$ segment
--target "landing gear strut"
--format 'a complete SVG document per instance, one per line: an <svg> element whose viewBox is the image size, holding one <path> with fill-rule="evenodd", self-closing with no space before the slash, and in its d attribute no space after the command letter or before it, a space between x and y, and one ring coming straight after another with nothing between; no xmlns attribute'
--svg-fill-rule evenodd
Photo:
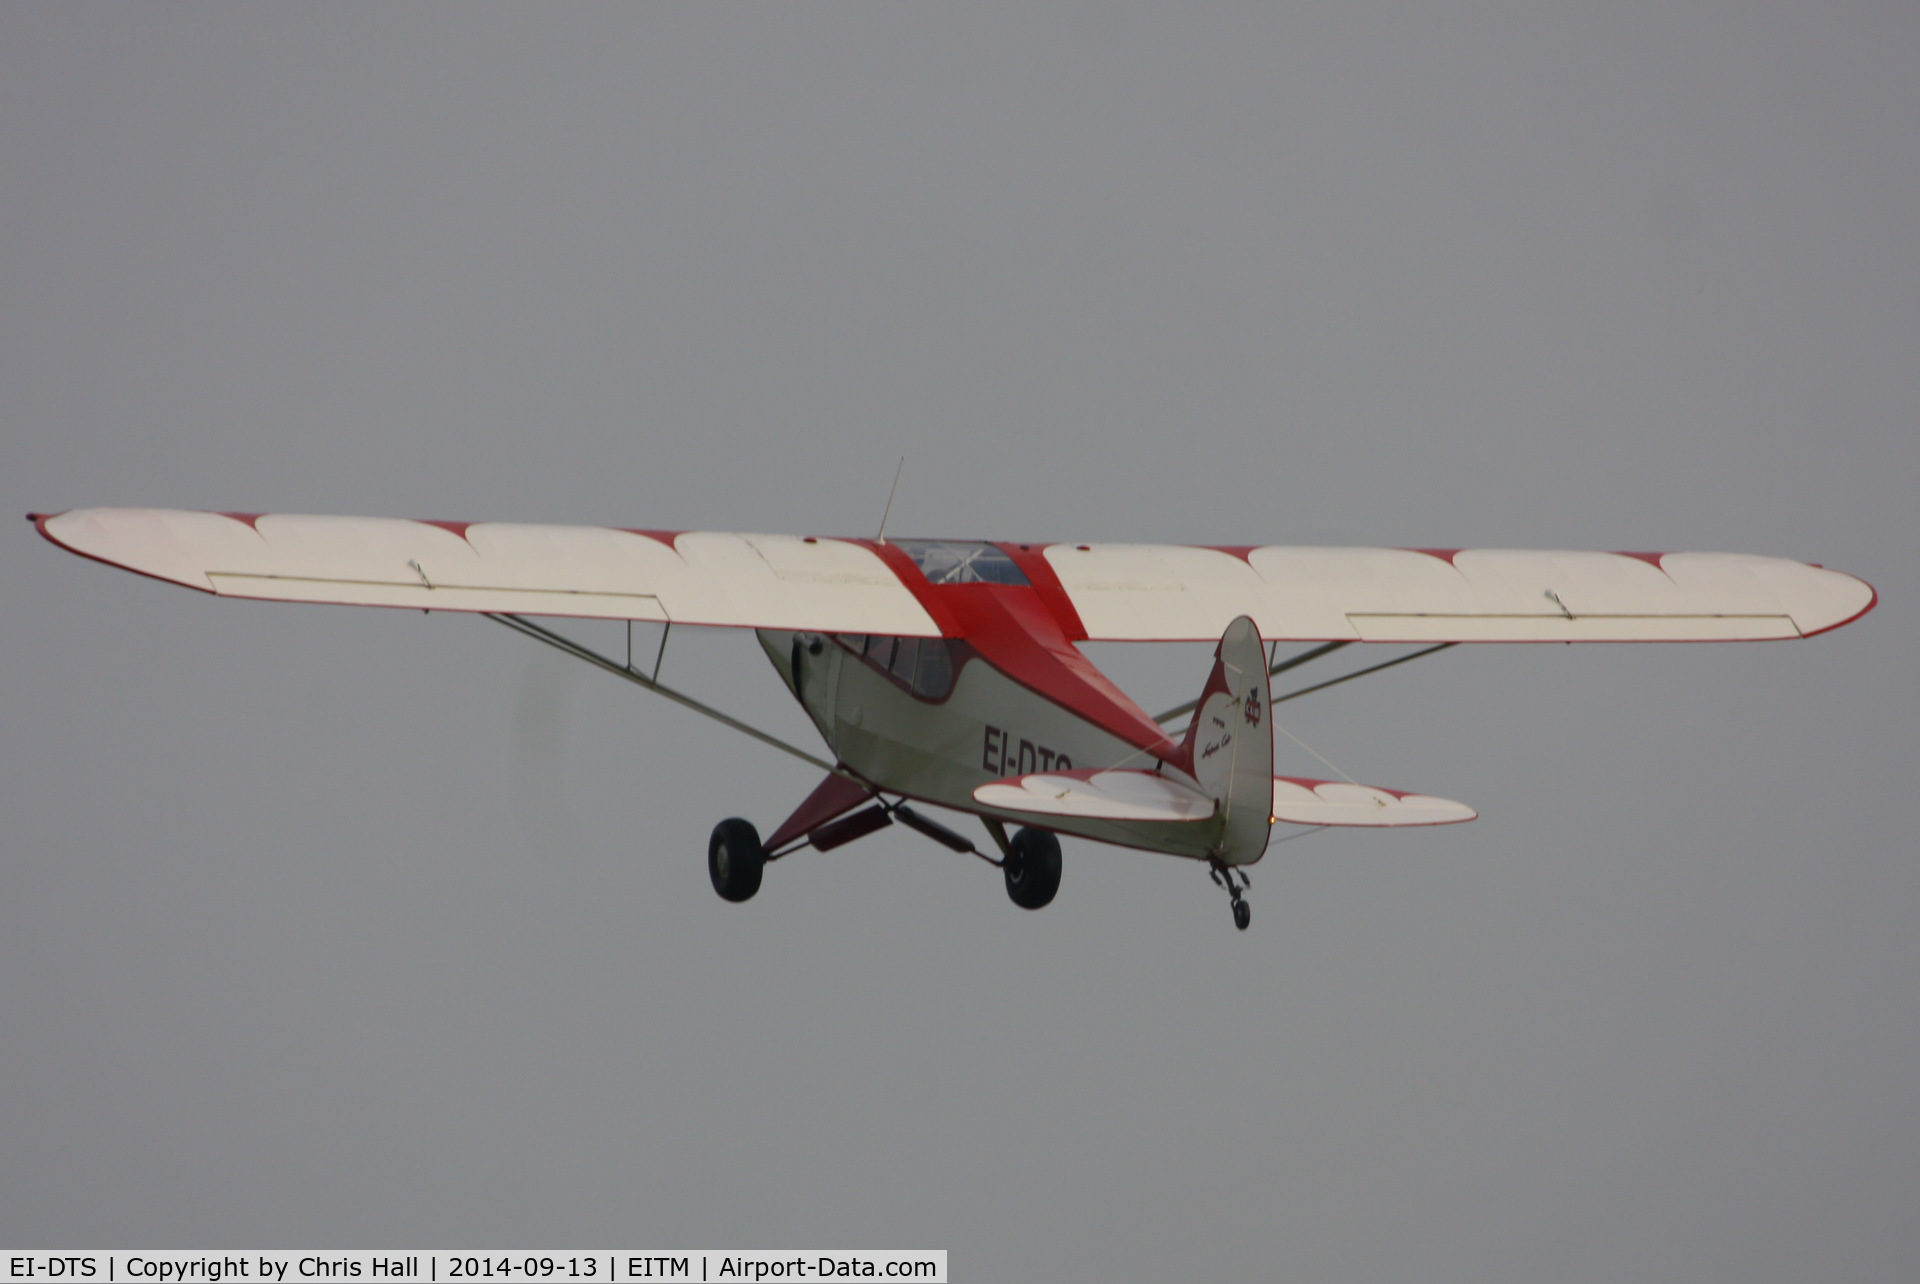
<svg viewBox="0 0 1920 1284"><path fill-rule="evenodd" d="M732 902L743 902L754 896L761 885L766 853L755 827L745 819L731 818L720 822L712 832L709 845L709 873L714 888L721 897Z"/></svg>
<svg viewBox="0 0 1920 1284"><path fill-rule="evenodd" d="M1210 876L1215 883L1224 887L1230 896L1233 920L1237 929L1243 931L1249 927L1251 914L1250 906L1243 898L1243 890L1250 887L1250 879L1245 870L1215 860L1210 862Z"/></svg>

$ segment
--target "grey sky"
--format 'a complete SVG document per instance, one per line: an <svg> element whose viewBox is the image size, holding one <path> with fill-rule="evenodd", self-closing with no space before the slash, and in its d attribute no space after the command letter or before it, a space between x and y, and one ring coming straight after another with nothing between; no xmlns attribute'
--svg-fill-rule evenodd
<svg viewBox="0 0 1920 1284"><path fill-rule="evenodd" d="M903 453L895 533L1023 538L1740 550L1821 561L1873 581L1883 602L1865 621L1805 645L1467 648L1285 707L1284 725L1361 779L1470 801L1483 819L1445 831L1322 836L1275 850L1256 872L1249 934L1194 866L1070 841L1056 904L1016 911L990 871L901 830L775 867L752 905L722 904L701 868L708 828L736 813L770 828L814 783L807 769L473 619L217 601L75 560L16 525L0 548L0 1240L11 1246L596 1245L948 1247L956 1279L1885 1280L1920 1255L1920 868L1902 806L1914 795L1920 376L1920 11L1910 5L813 7L0 6L0 492L13 513L107 504L870 534ZM676 634L666 672L745 717L807 734L749 635ZM1150 706L1197 693L1205 648L1099 652Z"/></svg>

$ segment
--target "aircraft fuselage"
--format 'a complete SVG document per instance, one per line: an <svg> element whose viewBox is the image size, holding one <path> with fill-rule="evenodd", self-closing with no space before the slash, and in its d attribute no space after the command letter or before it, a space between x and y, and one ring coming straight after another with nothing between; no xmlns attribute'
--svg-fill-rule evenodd
<svg viewBox="0 0 1920 1284"><path fill-rule="evenodd" d="M878 789L961 811L1028 825L1033 820L977 803L973 791L988 781L1038 772L1122 766L1151 769L1162 759L1009 677L966 643L936 639L842 636L760 630L762 646L840 764ZM1153 851L1204 858L1213 826L1126 824L1061 817L1046 826L1062 832Z"/></svg>

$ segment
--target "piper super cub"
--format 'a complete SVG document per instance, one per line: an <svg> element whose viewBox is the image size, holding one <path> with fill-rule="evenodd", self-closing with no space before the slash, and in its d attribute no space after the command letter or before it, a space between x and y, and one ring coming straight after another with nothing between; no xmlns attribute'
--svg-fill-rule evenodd
<svg viewBox="0 0 1920 1284"><path fill-rule="evenodd" d="M721 820L709 841L708 868L715 891L732 902L755 896L766 864L807 846L825 851L897 822L999 867L1014 903L1035 910L1053 900L1061 875L1060 833L1202 862L1229 896L1236 927L1249 926L1246 869L1265 853L1274 826L1419 826L1470 821L1477 813L1459 802L1353 783L1274 776L1272 705L1463 642L1726 642L1809 637L1857 619L1877 602L1873 588L1855 577L1796 561L1744 555L1297 547L1202 547L828 538L339 517L102 508L28 517L50 542L89 558L220 596L480 613L816 764L823 782L764 840L746 819ZM602 655L528 616L661 623L661 655L674 624L750 628L826 743L831 761L784 743L659 682L658 672ZM1081 641L1217 641L1214 664L1195 700L1155 717L1144 712L1076 649ZM1268 679L1354 643L1421 644L1422 649L1277 697ZM914 807L918 802L978 815L992 841L989 852ZM1313 644L1280 660L1278 642Z"/></svg>

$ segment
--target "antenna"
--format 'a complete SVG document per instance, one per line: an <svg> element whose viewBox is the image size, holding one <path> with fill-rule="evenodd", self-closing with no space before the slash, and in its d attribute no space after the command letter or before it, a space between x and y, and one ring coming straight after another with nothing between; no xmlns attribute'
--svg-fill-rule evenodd
<svg viewBox="0 0 1920 1284"><path fill-rule="evenodd" d="M905 458L904 454L900 459L889 495L880 528L877 542L882 545L886 544L885 531L891 508L904 465Z"/></svg>

